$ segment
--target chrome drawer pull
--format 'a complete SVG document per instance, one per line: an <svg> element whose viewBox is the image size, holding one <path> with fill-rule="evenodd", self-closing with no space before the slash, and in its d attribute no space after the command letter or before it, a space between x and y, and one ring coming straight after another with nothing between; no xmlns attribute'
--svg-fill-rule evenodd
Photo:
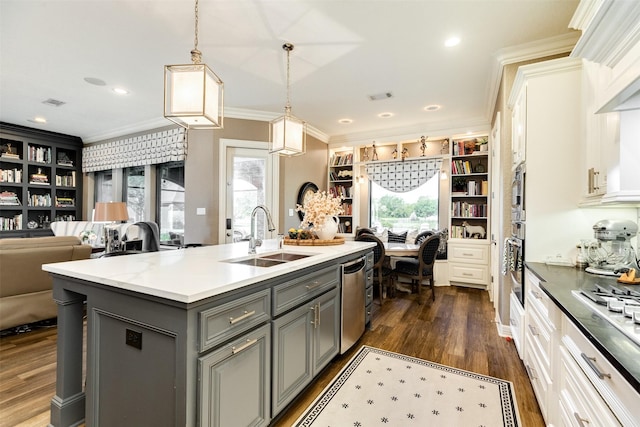
<svg viewBox="0 0 640 427"><path fill-rule="evenodd" d="M537 290L533 290L531 291L534 296L538 299L541 299L541 297L539 293L540 292L535 291Z"/></svg>
<svg viewBox="0 0 640 427"><path fill-rule="evenodd" d="M588 420L583 418L576 412L574 412L574 416L579 424L580 426L584 427L586 422L586 424L590 424Z"/></svg>
<svg viewBox="0 0 640 427"><path fill-rule="evenodd" d="M234 324L243 320L255 314L255 310L253 310L250 312L249 312L245 310L244 313L244 314L237 318L229 317L229 322L230 324Z"/></svg>
<svg viewBox="0 0 640 427"><path fill-rule="evenodd" d="M255 339L251 339L253 340L248 339L247 340L244 344L237 348L236 347L232 347L232 354L234 354L234 355L246 349L254 344L259 340Z"/></svg>
<svg viewBox="0 0 640 427"><path fill-rule="evenodd" d="M512 318L510 318L510 324L514 326L518 325L517 324L516 321Z"/></svg>
<svg viewBox="0 0 640 427"><path fill-rule="evenodd" d="M463 272L462 275L465 276L469 277L473 277L473 275L474 274L470 273Z"/></svg>
<svg viewBox="0 0 640 427"><path fill-rule="evenodd" d="M307 290L311 290L316 288L323 284L322 283L318 281L314 281L313 284L314 285L307 285L306 288Z"/></svg>
<svg viewBox="0 0 640 427"><path fill-rule="evenodd" d="M589 366L600 379L602 379L605 377L611 379L611 374L606 373L602 373L596 365L595 362L596 361L595 357L590 357L585 354L586 353L581 353L582 358L584 359Z"/></svg>
<svg viewBox="0 0 640 427"><path fill-rule="evenodd" d="M462 256L471 257L473 257L473 254L471 253L462 253Z"/></svg>
<svg viewBox="0 0 640 427"><path fill-rule="evenodd" d="M532 335L536 336L540 335L539 334L536 328L532 325L528 325L529 328L532 334Z"/></svg>
<svg viewBox="0 0 640 427"><path fill-rule="evenodd" d="M527 364L525 367L528 373L532 380L538 380L537 376L535 374L535 370L532 368Z"/></svg>

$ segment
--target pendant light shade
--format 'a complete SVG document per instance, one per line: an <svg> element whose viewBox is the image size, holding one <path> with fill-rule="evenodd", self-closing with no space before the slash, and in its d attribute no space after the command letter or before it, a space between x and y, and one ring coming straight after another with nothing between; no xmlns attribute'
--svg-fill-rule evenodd
<svg viewBox="0 0 640 427"><path fill-rule="evenodd" d="M285 43L282 47L287 53L287 102L284 115L270 122L270 152L288 156L300 155L305 153L306 145L306 122L292 115L289 98L290 74L290 53L294 46L289 43Z"/></svg>
<svg viewBox="0 0 640 427"><path fill-rule="evenodd" d="M224 85L220 78L205 64L201 63L201 52L197 49L198 43L198 0L195 1L195 46L191 53L192 64L165 66L164 79L164 116L177 124L186 128L216 129L223 128L223 97Z"/></svg>

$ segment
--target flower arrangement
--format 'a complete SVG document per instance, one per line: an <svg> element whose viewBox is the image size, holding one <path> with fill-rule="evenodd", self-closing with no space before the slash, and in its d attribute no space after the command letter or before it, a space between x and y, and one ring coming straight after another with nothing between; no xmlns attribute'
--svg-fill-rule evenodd
<svg viewBox="0 0 640 427"><path fill-rule="evenodd" d="M342 202L342 197L336 197L323 191L321 192L316 192L305 201L305 206L297 205L296 211L304 212L304 217L300 227L303 228L318 227L322 225L328 217L331 217L343 213Z"/></svg>

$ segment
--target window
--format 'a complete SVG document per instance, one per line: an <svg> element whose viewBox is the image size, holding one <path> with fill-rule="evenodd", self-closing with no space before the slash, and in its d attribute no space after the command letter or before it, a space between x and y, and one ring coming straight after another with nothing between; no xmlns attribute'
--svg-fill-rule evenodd
<svg viewBox="0 0 640 427"><path fill-rule="evenodd" d="M95 180L95 202L106 202L113 201L113 175L112 170L105 170L103 171L96 171L94 176Z"/></svg>
<svg viewBox="0 0 640 427"><path fill-rule="evenodd" d="M395 192L384 189L373 181L370 182L370 226L379 229L385 228L395 231L415 230L420 231L439 229L438 213L439 199L439 174L435 174L423 185L413 190L406 192Z"/></svg>
<svg viewBox="0 0 640 427"><path fill-rule="evenodd" d="M159 193L157 198L158 202L157 213L156 217L160 231L160 240L162 244L179 246L184 244L184 208L185 204L184 177L184 162L180 161L161 164L157 165L156 170L157 182L156 187Z"/></svg>
<svg viewBox="0 0 640 427"><path fill-rule="evenodd" d="M145 221L145 167L143 166L124 168L123 200L126 202L130 217L129 220L133 222Z"/></svg>

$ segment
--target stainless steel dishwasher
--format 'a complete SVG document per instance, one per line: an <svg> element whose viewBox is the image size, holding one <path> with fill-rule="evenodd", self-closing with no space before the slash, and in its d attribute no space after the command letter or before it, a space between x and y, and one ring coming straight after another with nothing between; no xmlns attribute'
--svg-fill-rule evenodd
<svg viewBox="0 0 640 427"><path fill-rule="evenodd" d="M366 266L366 255L353 261L341 265L341 299L342 303L341 310L341 346L340 353L342 354L348 350L362 335L365 329L365 298L366 276L365 272Z"/></svg>

